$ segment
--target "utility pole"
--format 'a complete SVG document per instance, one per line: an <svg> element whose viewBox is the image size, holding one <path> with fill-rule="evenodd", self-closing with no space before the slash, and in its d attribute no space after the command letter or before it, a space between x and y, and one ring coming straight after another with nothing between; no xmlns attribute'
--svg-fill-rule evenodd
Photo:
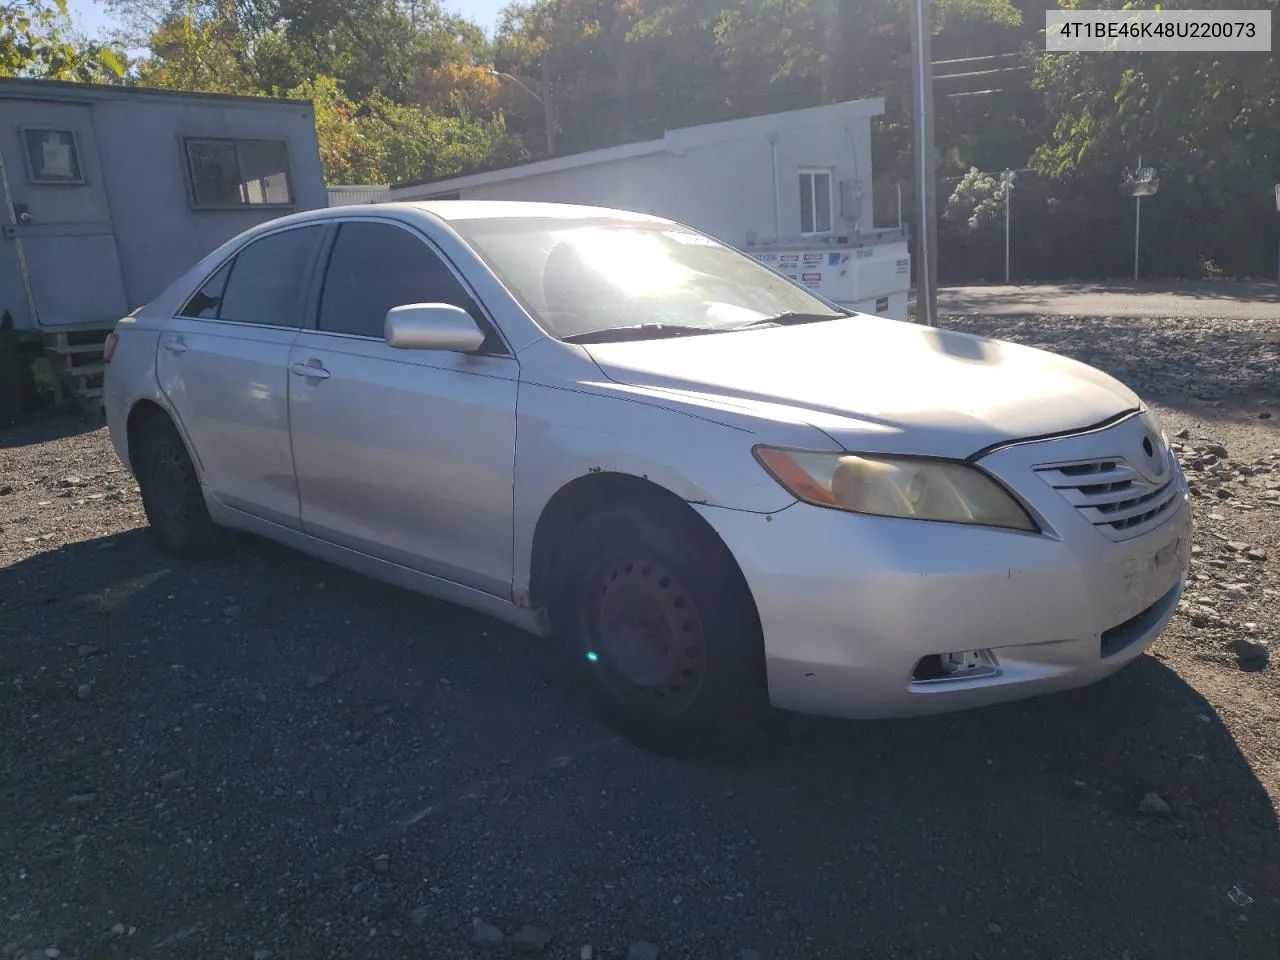
<svg viewBox="0 0 1280 960"><path fill-rule="evenodd" d="M541 61L540 82L541 96L540 98L544 108L544 114L545 132L548 156L554 156L554 146L551 97L551 86L546 59L545 55Z"/></svg>
<svg viewBox="0 0 1280 960"><path fill-rule="evenodd" d="M937 326L936 166L934 153L933 80L932 74L930 0L912 0L912 16L914 112L914 170L917 200L917 258L916 262L917 316L926 326Z"/></svg>
<svg viewBox="0 0 1280 960"><path fill-rule="evenodd" d="M1005 170L1004 176L1005 238L1005 286L1009 285L1011 281L1011 261L1010 246L1011 224L1011 202L1014 174L1013 170Z"/></svg>
<svg viewBox="0 0 1280 960"><path fill-rule="evenodd" d="M1141 202L1142 196L1139 192L1136 196L1135 219L1134 248L1134 273L1133 278L1135 282L1139 279L1140 226L1141 218ZM1142 161L1141 154L1139 154L1137 167L1140 172L1142 169Z"/></svg>

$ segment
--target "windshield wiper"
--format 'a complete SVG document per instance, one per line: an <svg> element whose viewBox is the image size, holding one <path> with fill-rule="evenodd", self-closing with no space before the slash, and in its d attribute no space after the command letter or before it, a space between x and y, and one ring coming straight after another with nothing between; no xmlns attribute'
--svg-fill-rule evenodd
<svg viewBox="0 0 1280 960"><path fill-rule="evenodd" d="M577 344L603 343L633 340L667 338L690 335L724 332L713 328L686 325L655 323L645 323L626 326L607 328L562 337L562 341Z"/></svg>
<svg viewBox="0 0 1280 960"><path fill-rule="evenodd" d="M826 321L851 316L851 313L844 313L826 314L789 311L774 315L760 318L735 326L731 330L740 330L769 325L783 326Z"/></svg>

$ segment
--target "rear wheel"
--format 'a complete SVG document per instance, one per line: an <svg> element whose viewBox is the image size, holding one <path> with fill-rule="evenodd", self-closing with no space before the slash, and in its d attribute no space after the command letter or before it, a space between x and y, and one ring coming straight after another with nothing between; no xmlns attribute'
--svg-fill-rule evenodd
<svg viewBox="0 0 1280 960"><path fill-rule="evenodd" d="M150 525L164 546L177 555L192 559L206 559L225 555L233 544L231 532L215 524L209 514L195 467L177 430L166 416L156 415L142 426L137 449L137 476L144 508Z"/></svg>
<svg viewBox="0 0 1280 960"><path fill-rule="evenodd" d="M650 750L677 755L705 754L727 748L745 737L765 715L768 703L760 630L748 589L726 547L695 517L685 516L679 504L624 504L600 510L579 526L561 557L559 598L552 611L553 621L572 655L581 664L605 718L625 736Z"/></svg>

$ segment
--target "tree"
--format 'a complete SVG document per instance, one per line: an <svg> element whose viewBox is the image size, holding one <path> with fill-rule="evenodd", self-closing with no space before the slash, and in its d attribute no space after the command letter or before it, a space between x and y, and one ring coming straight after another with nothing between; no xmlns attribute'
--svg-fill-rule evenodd
<svg viewBox="0 0 1280 960"><path fill-rule="evenodd" d="M1269 202L1272 185L1280 171L1280 70L1269 54L1113 54L1103 56L1080 54L1043 56L1036 79L1048 117L1056 118L1033 160L1054 184L1058 197L1081 222L1080 233L1131 235L1132 204L1122 200L1117 190L1122 172L1135 164L1139 155L1162 170L1160 194L1143 208L1145 260L1169 274L1193 275L1209 260L1235 273L1271 275L1276 243L1259 243L1259 238L1278 235L1274 211ZM1129 253L1122 246L1112 262L1099 267L1109 273L1120 272ZM1235 9L1220 0L1205 0L1203 9ZM1261 4L1275 10L1276 1Z"/></svg>
<svg viewBox="0 0 1280 960"><path fill-rule="evenodd" d="M448 176L491 164L516 162L526 158L522 140L507 131L501 114L483 121L465 115L451 116L433 115L413 105L398 104L377 91L360 104L345 95L334 77L321 77L286 92L289 96L310 99L314 105L326 181L331 184L407 182L436 176Z"/></svg>
<svg viewBox="0 0 1280 960"><path fill-rule="evenodd" d="M104 82L120 78L124 71L124 59L120 51L104 44L76 41L71 38L66 0L15 0L0 3L0 76Z"/></svg>

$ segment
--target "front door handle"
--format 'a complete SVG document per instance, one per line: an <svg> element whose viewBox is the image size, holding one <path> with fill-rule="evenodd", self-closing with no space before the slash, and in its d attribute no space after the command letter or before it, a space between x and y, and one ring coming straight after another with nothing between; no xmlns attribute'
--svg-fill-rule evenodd
<svg viewBox="0 0 1280 960"><path fill-rule="evenodd" d="M318 360L313 363L303 363L299 362L291 365L291 370L294 375L307 378L320 380L329 378L332 374L320 364Z"/></svg>
<svg viewBox="0 0 1280 960"><path fill-rule="evenodd" d="M164 345L165 350L175 356L178 356L185 352L188 348L184 340L180 337L174 337L166 342Z"/></svg>

